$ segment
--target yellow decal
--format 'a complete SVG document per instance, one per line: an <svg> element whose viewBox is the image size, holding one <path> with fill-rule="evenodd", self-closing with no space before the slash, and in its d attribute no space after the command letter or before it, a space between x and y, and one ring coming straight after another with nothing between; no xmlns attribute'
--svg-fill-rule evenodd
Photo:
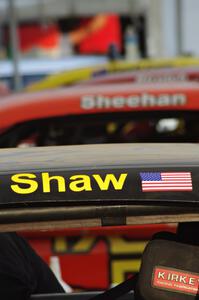
<svg viewBox="0 0 199 300"><path fill-rule="evenodd" d="M12 183L11 188L15 193L22 194L28 194L32 193L36 191L38 187L38 185L37 181L31 179L37 178L36 177L36 175L31 173L22 173L20 174L16 174L11 177L11 180L16 183L18 183L19 184L13 184ZM24 184L30 186L28 187L23 187ZM20 184L22 184L21 188L20 186L19 183Z"/></svg>
<svg viewBox="0 0 199 300"><path fill-rule="evenodd" d="M38 188L40 183L42 189L43 193L47 193L56 192L60 193L65 192L68 190L74 192L93 191L92 182L93 177L100 191L106 191L112 188L116 190L122 190L127 176L127 173L120 174L118 180L114 174L106 174L103 179L100 174L95 174L88 175L84 174L76 174L69 177L69 179L62 176L50 176L48 172L43 172L38 175L39 178L41 175L41 183L37 182L37 175L32 173L26 173L16 174L11 177L11 181L18 184L12 184L11 188L15 193L22 194L30 194L35 192ZM23 185L29 185L27 186Z"/></svg>
<svg viewBox="0 0 199 300"><path fill-rule="evenodd" d="M75 244L73 249L74 253L77 253L86 252L90 251L96 239L95 237L86 237L82 238Z"/></svg>
<svg viewBox="0 0 199 300"><path fill-rule="evenodd" d="M110 248L110 252L117 255L120 254L137 254L142 253L145 247L147 242L145 241L126 240L123 238L115 237L111 237L109 238Z"/></svg>
<svg viewBox="0 0 199 300"><path fill-rule="evenodd" d="M132 273L136 273L139 271L141 262L140 259L120 259L122 260L117 259L119 260L114 260L111 264L112 283L113 285L116 284L120 283L125 280L125 276L127 273L134 274Z"/></svg>
<svg viewBox="0 0 199 300"><path fill-rule="evenodd" d="M73 180L75 181L71 182L69 186L72 191L77 192L86 191L90 191L92 190L91 185L91 181L89 176L87 175L75 175L70 177L71 180Z"/></svg>
<svg viewBox="0 0 199 300"><path fill-rule="evenodd" d="M65 192L66 190L65 181L64 177L60 176L51 176L50 178L49 173L42 173L43 190L44 193L49 193L51 191L50 184L51 180L56 180L58 185L58 192Z"/></svg>
<svg viewBox="0 0 199 300"><path fill-rule="evenodd" d="M85 237L81 238L71 246L69 246L68 241L69 240L65 237L56 237L54 240L53 246L53 250L56 254L59 253L65 253L69 252L73 254L86 253L87 253L90 251L94 244L96 240L96 238L94 237Z"/></svg>
<svg viewBox="0 0 199 300"><path fill-rule="evenodd" d="M53 251L55 251L57 253L66 253L68 249L67 240L65 237L56 237L54 240L54 246Z"/></svg>
<svg viewBox="0 0 199 300"><path fill-rule="evenodd" d="M102 190L108 190L111 182L115 190L121 190L123 187L125 180L127 176L127 173L122 173L119 178L120 179L116 179L115 175L113 174L108 174L106 175L104 181L99 174L93 174L93 176L97 183L101 191Z"/></svg>

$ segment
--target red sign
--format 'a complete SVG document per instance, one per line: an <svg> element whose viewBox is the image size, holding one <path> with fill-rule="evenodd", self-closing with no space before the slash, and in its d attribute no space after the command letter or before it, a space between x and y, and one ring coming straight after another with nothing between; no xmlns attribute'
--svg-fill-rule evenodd
<svg viewBox="0 0 199 300"><path fill-rule="evenodd" d="M164 290L168 290L181 293L195 295L199 293L198 291L199 283L199 274L195 273L188 272L184 270L175 269L171 268L159 267L159 266L154 268L153 275L152 283L153 287L159 288Z"/></svg>

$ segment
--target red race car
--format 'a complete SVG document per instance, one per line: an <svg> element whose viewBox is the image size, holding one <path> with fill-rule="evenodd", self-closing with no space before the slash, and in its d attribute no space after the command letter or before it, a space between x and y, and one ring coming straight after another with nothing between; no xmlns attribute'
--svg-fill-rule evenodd
<svg viewBox="0 0 199 300"><path fill-rule="evenodd" d="M198 142L198 122L197 122L199 106L198 98L199 92L199 85L196 83L185 83L149 84L142 85L122 84L102 85L79 87L62 88L55 90L33 93L25 93L8 96L1 100L0 111L0 128L1 132L0 141L0 147L14 147L19 146L23 143L29 143L36 146L74 144L108 143L123 142Z"/></svg>

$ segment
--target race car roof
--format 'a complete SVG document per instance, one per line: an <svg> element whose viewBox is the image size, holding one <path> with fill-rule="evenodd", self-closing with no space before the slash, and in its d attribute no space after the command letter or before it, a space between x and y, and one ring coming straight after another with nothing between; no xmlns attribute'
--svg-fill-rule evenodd
<svg viewBox="0 0 199 300"><path fill-rule="evenodd" d="M9 127L15 124L26 121L43 118L70 115L89 114L115 112L145 111L186 110L199 110L199 85L196 83L173 83L151 84L132 84L126 83L124 84L116 84L79 87L62 88L60 89L34 93L22 93L2 98L0 104L0 128Z"/></svg>
<svg viewBox="0 0 199 300"><path fill-rule="evenodd" d="M20 149L0 149L0 160L1 164L0 179L1 186L0 193L0 230L22 229L55 228L62 226L75 227L118 225L186 221L199 220L199 191L198 187L199 161L199 145L189 144L115 144L113 145L98 145L68 146Z"/></svg>
<svg viewBox="0 0 199 300"><path fill-rule="evenodd" d="M190 166L199 167L199 144L179 143L165 144L167 143L158 144L154 143L140 144L130 144L115 144L87 145L65 146L40 147L24 149L22 148L4 149L0 149L0 155L1 173L12 173L16 171L25 172L36 171L68 169L84 169L95 170L103 168L111 168L132 166L135 167L153 167L161 165L165 165L166 167L179 166Z"/></svg>
<svg viewBox="0 0 199 300"><path fill-rule="evenodd" d="M122 83L129 82L146 83L159 82L159 83L163 82L184 81L199 81L199 67L190 67L182 68L177 68L170 68L156 69L129 71L113 73L109 74L109 73L104 74L100 76L95 76L92 78L79 83L78 85L85 85L99 84Z"/></svg>
<svg viewBox="0 0 199 300"><path fill-rule="evenodd" d="M27 90L32 91L36 91L48 89L51 89L65 85L68 85L76 83L82 80L90 79L91 78L105 73L109 73L121 71L133 70L137 70L141 69L142 70L152 68L180 67L193 66L198 66L199 60L197 57L178 57L176 58L164 58L156 59L152 58L148 59L143 59L136 61L115 60L99 66L94 66L89 68L85 68L81 69L68 71L50 75L38 82L33 83L33 84L28 86Z"/></svg>

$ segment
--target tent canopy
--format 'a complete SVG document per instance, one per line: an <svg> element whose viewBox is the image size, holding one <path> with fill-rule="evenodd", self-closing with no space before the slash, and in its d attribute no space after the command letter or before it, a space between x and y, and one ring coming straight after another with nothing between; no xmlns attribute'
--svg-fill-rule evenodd
<svg viewBox="0 0 199 300"><path fill-rule="evenodd" d="M102 12L118 13L123 14L135 14L141 12L145 9L148 2L147 0L130 0L132 1L126 0L85 0L81 1L77 0L30 0L14 0L16 9L16 13L19 20L25 20L49 18L59 18L73 15L91 15ZM8 0L0 0L0 19L5 21L7 20Z"/></svg>

